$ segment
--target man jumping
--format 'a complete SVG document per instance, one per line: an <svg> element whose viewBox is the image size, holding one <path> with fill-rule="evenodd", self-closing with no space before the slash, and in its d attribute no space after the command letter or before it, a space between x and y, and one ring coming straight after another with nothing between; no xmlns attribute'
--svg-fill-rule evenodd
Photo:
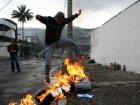
<svg viewBox="0 0 140 105"><path fill-rule="evenodd" d="M75 14L70 17L66 18L65 17L63 12L58 12L54 17L48 16L47 17L39 15L36 15L36 19L40 21L42 23L46 25L45 43L46 47L45 48L45 61L46 59L45 70L46 82L50 82L49 74L51 66L52 59L55 48L71 47L76 52L74 53L78 56L77 57L81 56L80 51L78 47L72 40L64 39L59 39L61 38L61 34L62 30L66 24L70 23L71 22L81 14L81 8L78 13Z"/></svg>

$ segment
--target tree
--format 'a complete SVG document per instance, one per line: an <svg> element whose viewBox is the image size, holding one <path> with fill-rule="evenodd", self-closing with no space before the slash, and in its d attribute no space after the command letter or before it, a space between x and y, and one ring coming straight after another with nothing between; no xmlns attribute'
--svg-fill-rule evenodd
<svg viewBox="0 0 140 105"><path fill-rule="evenodd" d="M11 15L13 19L14 18L15 18L19 19L17 20L22 23L22 39L24 39L24 23L33 19L34 15L33 17L33 12L31 12L31 9L27 9L26 11L26 5L21 5L17 7L19 9L17 10L13 10Z"/></svg>

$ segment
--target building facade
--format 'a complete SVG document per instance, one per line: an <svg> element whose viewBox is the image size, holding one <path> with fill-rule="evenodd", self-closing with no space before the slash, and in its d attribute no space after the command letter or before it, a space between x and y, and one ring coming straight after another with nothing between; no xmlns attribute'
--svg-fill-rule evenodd
<svg viewBox="0 0 140 105"><path fill-rule="evenodd" d="M100 27L93 31L91 35L91 58L93 58L97 61L96 62L103 64L108 65L113 62L116 62L122 65L126 65L127 70L132 71L138 73L140 73L140 63L139 65L140 59L140 0L138 0L138 1L108 21Z"/></svg>
<svg viewBox="0 0 140 105"><path fill-rule="evenodd" d="M9 56L9 53L7 51L7 45L9 45L10 40L13 39L17 38L17 24L11 20L10 19L0 18L0 56L5 56L3 57L7 56L5 57Z"/></svg>

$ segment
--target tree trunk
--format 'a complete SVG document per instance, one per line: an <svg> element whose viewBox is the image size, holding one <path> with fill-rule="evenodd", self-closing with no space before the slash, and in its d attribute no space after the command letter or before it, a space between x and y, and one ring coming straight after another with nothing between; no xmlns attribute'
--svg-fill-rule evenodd
<svg viewBox="0 0 140 105"><path fill-rule="evenodd" d="M15 40L17 44L18 39L17 32L18 28L17 27L17 23L16 25L15 36Z"/></svg>
<svg viewBox="0 0 140 105"><path fill-rule="evenodd" d="M22 22L22 40L24 40L24 22Z"/></svg>

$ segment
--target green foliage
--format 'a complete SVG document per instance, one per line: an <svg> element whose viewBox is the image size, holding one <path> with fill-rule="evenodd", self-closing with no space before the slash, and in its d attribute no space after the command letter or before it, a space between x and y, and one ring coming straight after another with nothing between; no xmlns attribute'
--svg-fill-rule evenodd
<svg viewBox="0 0 140 105"><path fill-rule="evenodd" d="M96 63L94 59L92 59L87 63L91 64Z"/></svg>
<svg viewBox="0 0 140 105"><path fill-rule="evenodd" d="M21 43L20 46L20 56L22 57L26 57L33 56L31 57L36 56L37 56L38 53L43 50L43 44L41 43L29 43L25 41Z"/></svg>
<svg viewBox="0 0 140 105"><path fill-rule="evenodd" d="M36 55L44 49L43 43L33 43L32 46L32 50L31 51L34 56L38 56Z"/></svg>
<svg viewBox="0 0 140 105"><path fill-rule="evenodd" d="M32 14L31 9L27 9L26 11L26 5L21 5L17 7L19 9L17 10L13 10L11 16L12 14L12 18L17 18L18 20L19 21L24 23L28 21L33 19L33 12Z"/></svg>
<svg viewBox="0 0 140 105"><path fill-rule="evenodd" d="M30 48L27 42L24 42L20 44L20 56L23 57L28 57L30 54Z"/></svg>
<svg viewBox="0 0 140 105"><path fill-rule="evenodd" d="M19 9L17 10L13 10L11 16L13 18L17 18L20 23L21 21L22 25L22 34L24 40L24 23L33 19L34 15L33 17L33 12L31 12L31 9L27 9L26 11L26 5L21 5L17 7Z"/></svg>

